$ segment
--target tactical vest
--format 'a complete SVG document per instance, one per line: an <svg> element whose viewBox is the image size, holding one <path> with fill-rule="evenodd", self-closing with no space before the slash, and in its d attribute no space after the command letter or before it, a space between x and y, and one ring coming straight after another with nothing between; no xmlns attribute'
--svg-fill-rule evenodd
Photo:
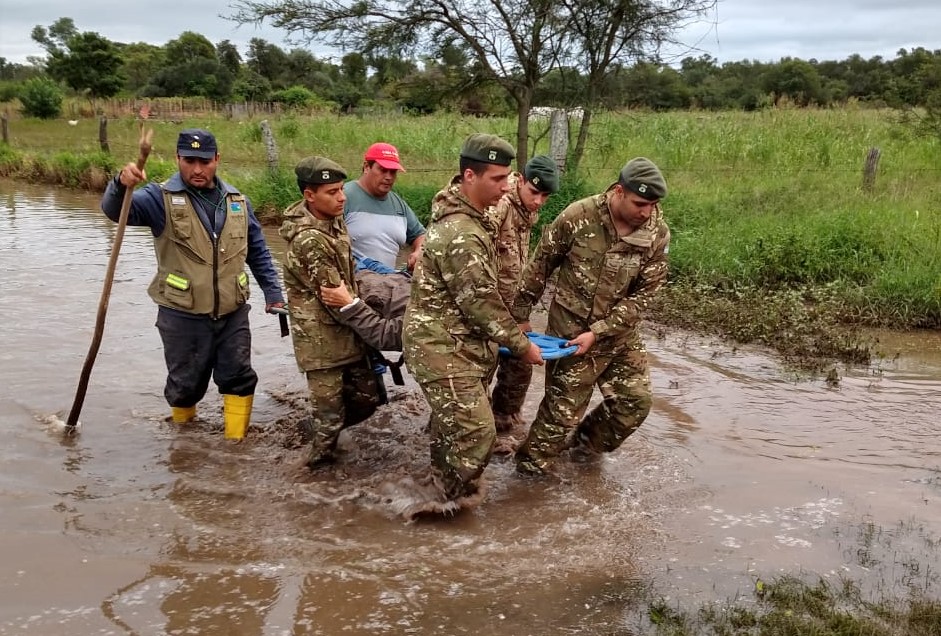
<svg viewBox="0 0 941 636"><path fill-rule="evenodd" d="M157 304L195 314L204 314L216 317L228 315L249 299L249 279L244 269L248 248L248 230L247 205L244 195L237 193L227 193L225 200L226 211L224 224L215 241L201 221L188 193L183 192L171 192L164 189L165 230L154 242L158 270L147 292Z"/></svg>

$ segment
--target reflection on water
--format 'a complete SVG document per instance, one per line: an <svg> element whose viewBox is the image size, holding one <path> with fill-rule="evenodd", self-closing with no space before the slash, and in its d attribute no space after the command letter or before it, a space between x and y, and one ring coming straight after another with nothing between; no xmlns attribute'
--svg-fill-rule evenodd
<svg viewBox="0 0 941 636"><path fill-rule="evenodd" d="M478 510L444 523L404 524L395 517L384 483L428 466L424 406L414 385L393 389L394 402L342 438L343 461L314 477L299 468L303 454L290 423L304 395L289 341L280 339L277 321L253 308L253 359L261 379L251 435L242 445L223 441L220 400L210 395L201 406L202 420L183 429L164 422L162 353L146 288L154 268L149 232L130 227L125 237L101 349L84 406L82 435L63 443L39 419L68 408L89 343L114 226L97 212L97 196L0 183L0 422L6 440L0 449L0 568L0 634L135 633L199 634L474 633L533 634L640 630L639 613L647 589L689 604L747 594L755 575L768 579L781 572L893 578L893 553L938 563L923 541L941 528L941 446L935 428L941 400L941 338L936 334L878 334L883 355L872 369L841 369L842 381L835 390L821 380L797 382L765 354L680 334L658 341L649 336L656 400L650 419L620 451L596 465L561 464L558 478L545 483L516 478L509 461L498 456L487 470L488 498ZM538 397L534 389L526 406L531 417Z"/></svg>

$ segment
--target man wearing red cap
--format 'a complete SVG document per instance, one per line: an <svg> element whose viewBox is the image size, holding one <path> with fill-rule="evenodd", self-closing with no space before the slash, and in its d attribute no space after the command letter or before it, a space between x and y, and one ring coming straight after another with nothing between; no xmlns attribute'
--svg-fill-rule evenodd
<svg viewBox="0 0 941 636"><path fill-rule="evenodd" d="M392 191L398 172L405 170L400 161L398 152L394 145L380 142L370 146L365 153L362 173L358 179L347 183L344 187L346 198L344 215L355 255L374 259L394 269L398 253L404 245L413 247L406 265L411 271L420 257L425 237L425 230L412 209L402 198Z"/></svg>

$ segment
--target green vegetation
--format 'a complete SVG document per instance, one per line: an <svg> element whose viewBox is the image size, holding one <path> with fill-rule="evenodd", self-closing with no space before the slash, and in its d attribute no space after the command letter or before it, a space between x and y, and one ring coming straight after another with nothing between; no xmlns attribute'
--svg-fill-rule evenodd
<svg viewBox="0 0 941 636"><path fill-rule="evenodd" d="M895 59L849 57L842 60L801 60L787 57L777 62L737 61L720 64L711 56L687 57L676 68L646 58L647 36L669 36L675 21L700 14L714 4L708 0L683 0L659 18L641 12L620 22L600 19L611 8L603 3L564 3L558 15L547 15L527 0L512 0L503 16L487 13L499 37L503 27L524 40L531 35L545 47L562 47L566 54L535 47L504 47L501 37L485 38L494 48L474 50L457 35L462 31L476 43L476 29L492 25L456 10L438 35L394 47L393 35L410 39L416 29L431 28L436 19L419 4L406 7L401 19L361 20L367 4L333 15L312 3L296 10L292 4L242 2L236 22L249 23L286 11L284 29L306 32L322 41L337 36L347 51L352 40L347 28L364 29L360 50L349 51L338 62L317 58L304 48L286 50L257 37L241 53L228 39L214 44L198 32L186 31L164 44L114 42L95 32L80 32L73 19L63 16L47 27L36 25L30 36L48 53L45 59L21 65L0 57L0 80L18 84L37 75L49 76L84 97L205 97L222 101L269 101L292 88L304 88L340 112L376 107L423 114L450 110L478 115L505 115L517 112L517 98L526 96L531 105L606 109L639 108L654 109L757 110L784 103L824 106L843 105L854 100L873 105L926 108L919 118L935 136L941 131L941 50L901 49ZM614 52L597 49L612 42L625 44ZM380 46L384 43L399 51L398 56ZM609 60L600 67L591 60Z"/></svg>
<svg viewBox="0 0 941 636"><path fill-rule="evenodd" d="M835 584L823 579L811 584L792 576L784 576L770 583L756 582L755 599L701 607L695 614L677 608L663 599L650 604L647 616L652 626L646 633L662 636L931 636L941 636L941 602L914 591L904 602L898 603L886 599L871 601L865 599L858 586L851 581L841 580Z"/></svg>
<svg viewBox="0 0 941 636"><path fill-rule="evenodd" d="M652 316L662 322L776 347L795 365L820 369L829 358L866 362L870 346L846 325L876 325L906 328L941 327L941 218L938 214L941 144L898 122L893 111L856 108L820 109L781 107L759 112L634 112L597 114L581 169L565 177L562 191L549 201L541 225L572 200L600 191L613 182L624 160L639 155L650 157L664 169L671 191L663 206L672 231L670 282ZM408 168L395 187L425 219L432 195L455 173L457 152L466 134L480 130L510 136L516 123L510 118L480 118L446 114L428 116L378 115L372 118L293 114L271 120L283 169L269 176L258 123L210 116L178 122L154 121L155 149L147 168L150 178L163 178L173 170L174 140L182 126L204 126L214 131L220 142L222 175L248 192L260 216L275 219L278 211L297 197L292 168L299 159L314 152L331 156L356 175L364 148L379 138L396 143ZM83 156L97 154L97 121L84 119L76 126L34 119L11 120L11 148L0 153L0 173L42 179L38 166L47 166L57 183L83 182L61 174L86 168L62 159L61 147ZM136 155L138 122L124 119L109 122L110 144L118 165ZM881 163L871 190L863 187L862 168L870 147L881 149ZM89 162L107 172L114 167L100 158ZM533 123L536 137L547 123ZM543 140L531 152L547 152Z"/></svg>
<svg viewBox="0 0 941 636"><path fill-rule="evenodd" d="M22 106L23 115L44 119L52 119L59 116L64 95L56 83L46 78L37 77L26 81L18 92L18 96Z"/></svg>
<svg viewBox="0 0 941 636"><path fill-rule="evenodd" d="M781 574L765 582L754 570L741 575L734 598L697 603L677 594L672 598L657 592L654 585L626 581L610 585L595 602L611 604L622 609L624 626L603 632L611 636L643 634L657 636L941 636L941 599L938 595L939 544L935 532L924 524L913 520L899 522L895 527L881 527L869 520L836 525L832 536L844 557L844 565L839 574L831 572L829 576L802 571L792 574Z"/></svg>

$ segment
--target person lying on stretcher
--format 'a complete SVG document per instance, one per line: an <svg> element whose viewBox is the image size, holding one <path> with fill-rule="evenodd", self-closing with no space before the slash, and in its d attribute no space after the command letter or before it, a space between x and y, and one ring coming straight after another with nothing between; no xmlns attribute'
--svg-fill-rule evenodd
<svg viewBox="0 0 941 636"><path fill-rule="evenodd" d="M369 258L358 258L356 276L360 296L354 298L342 282L339 287L321 287L321 296L324 303L339 310L341 321L359 334L368 345L380 351L401 351L403 318L410 293L411 276L407 271L395 270ZM532 332L526 335L542 348L544 358L552 359L569 355L576 350L576 346L567 347L564 340ZM509 351L501 351L501 355L507 355Z"/></svg>

